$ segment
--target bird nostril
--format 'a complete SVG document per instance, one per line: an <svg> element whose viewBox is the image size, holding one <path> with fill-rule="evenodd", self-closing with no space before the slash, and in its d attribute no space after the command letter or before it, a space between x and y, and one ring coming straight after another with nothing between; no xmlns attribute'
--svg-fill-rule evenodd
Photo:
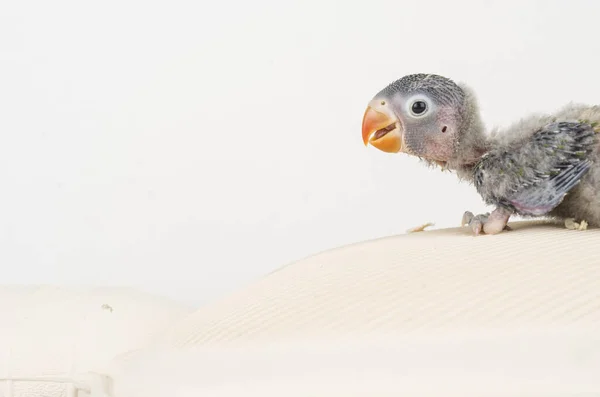
<svg viewBox="0 0 600 397"><path fill-rule="evenodd" d="M442 128L442 132L445 133L447 130L447 126L445 126Z"/></svg>

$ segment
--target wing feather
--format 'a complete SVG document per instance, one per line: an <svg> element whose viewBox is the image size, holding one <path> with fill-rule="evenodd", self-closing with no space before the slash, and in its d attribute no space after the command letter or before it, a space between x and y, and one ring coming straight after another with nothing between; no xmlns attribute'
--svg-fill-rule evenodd
<svg viewBox="0 0 600 397"><path fill-rule="evenodd" d="M476 188L486 202L505 206L518 214L538 216L546 214L559 205L565 197L581 180L593 164L590 157L597 139L592 125L581 122L555 122L545 126L535 133L531 140L516 148L492 151L481 160L474 170L474 177Z"/></svg>

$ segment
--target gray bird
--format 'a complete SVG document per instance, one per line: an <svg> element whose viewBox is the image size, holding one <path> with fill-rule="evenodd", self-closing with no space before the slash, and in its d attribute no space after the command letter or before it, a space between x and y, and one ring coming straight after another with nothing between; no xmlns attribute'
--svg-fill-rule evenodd
<svg viewBox="0 0 600 397"><path fill-rule="evenodd" d="M363 142L387 153L404 153L418 157L430 165L436 165L455 172L460 179L472 183L486 204L494 207L493 212L475 216L467 210L463 216L462 225L469 225L475 234L496 234L508 228L507 223L512 214L527 217L549 217L564 220L566 227L584 229L587 225L600 226L600 149L598 139L600 128L600 106L569 104L553 114L528 116L502 130L495 129L486 133L473 92L465 85L435 74L411 74L403 77L390 84L373 97L364 114L362 126Z"/></svg>

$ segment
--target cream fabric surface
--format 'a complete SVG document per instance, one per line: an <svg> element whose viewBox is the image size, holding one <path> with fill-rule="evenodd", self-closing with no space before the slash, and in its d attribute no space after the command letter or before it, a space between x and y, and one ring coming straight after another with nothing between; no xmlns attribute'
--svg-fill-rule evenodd
<svg viewBox="0 0 600 397"><path fill-rule="evenodd" d="M77 393L77 387L90 388L94 382L103 382L102 377L96 379L90 372L103 373L105 366L119 354L144 347L152 343L158 335L174 322L180 320L192 311L188 308L165 299L122 288L71 288L48 286L0 286L0 397L24 396L36 397L83 396L81 392Z"/></svg>
<svg viewBox="0 0 600 397"><path fill-rule="evenodd" d="M512 222L513 231L494 236L472 236L463 228L428 231L370 241L324 252L282 268L234 294L195 312L170 328L155 346L113 362L110 372L115 382L115 397L193 396L271 396L398 395L406 392L413 396L549 396L600 395L600 230L575 231L545 222Z"/></svg>
<svg viewBox="0 0 600 397"><path fill-rule="evenodd" d="M511 223L514 230L494 236L471 236L466 228L459 228L429 231L369 241L324 252L284 267L244 289L214 304L201 308L167 333L164 343L177 347L197 345L227 345L266 342L282 337L368 334L372 332L412 333L493 327L512 328L525 326L548 327L558 326L595 327L600 326L600 230L573 231L558 225L536 222Z"/></svg>

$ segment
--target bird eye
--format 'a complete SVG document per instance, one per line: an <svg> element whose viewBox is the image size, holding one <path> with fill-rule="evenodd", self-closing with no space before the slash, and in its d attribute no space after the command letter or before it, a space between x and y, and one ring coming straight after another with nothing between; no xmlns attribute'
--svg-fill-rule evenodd
<svg viewBox="0 0 600 397"><path fill-rule="evenodd" d="M426 102L419 100L413 103L411 107L411 110L414 115L421 115L427 110L427 106Z"/></svg>

